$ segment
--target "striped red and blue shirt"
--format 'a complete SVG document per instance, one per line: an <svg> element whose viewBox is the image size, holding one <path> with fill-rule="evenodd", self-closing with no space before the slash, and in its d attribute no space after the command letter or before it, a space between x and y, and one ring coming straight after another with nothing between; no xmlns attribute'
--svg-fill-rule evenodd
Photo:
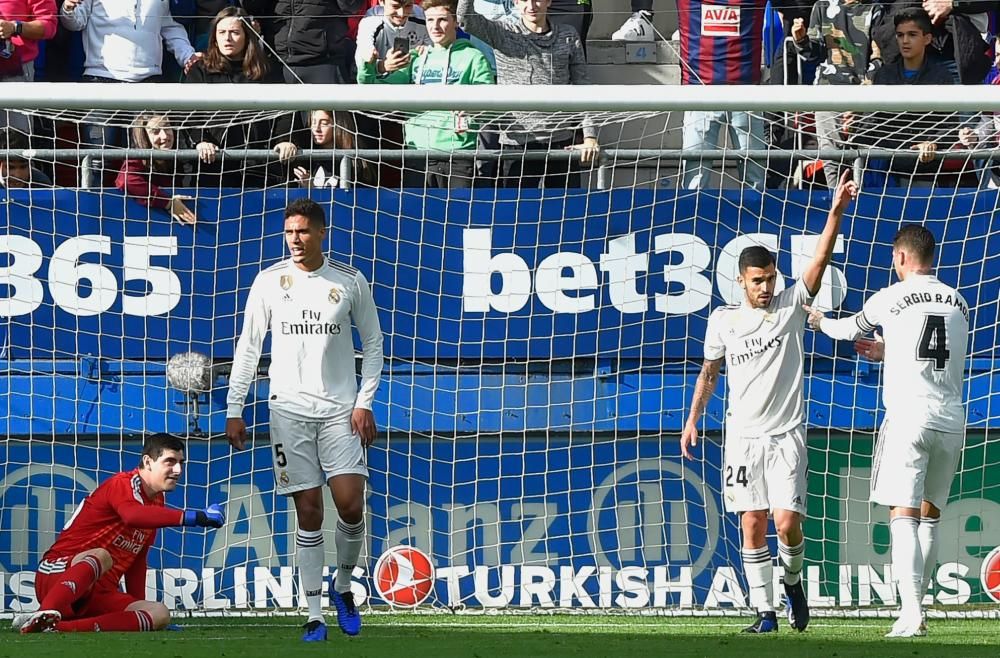
<svg viewBox="0 0 1000 658"><path fill-rule="evenodd" d="M761 75L762 35L766 0L678 0L682 84L734 85L759 83Z"/></svg>

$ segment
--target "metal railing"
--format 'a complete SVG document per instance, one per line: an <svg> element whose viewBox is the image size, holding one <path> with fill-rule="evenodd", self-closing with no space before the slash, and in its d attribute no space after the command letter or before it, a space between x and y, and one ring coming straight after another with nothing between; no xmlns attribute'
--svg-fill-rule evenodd
<svg viewBox="0 0 1000 658"><path fill-rule="evenodd" d="M726 149L629 149L603 148L591 166L596 170L596 189L611 189L613 171L616 167L659 168L665 163L705 160L714 161L736 161L747 159L759 161L819 160L853 166L855 181L861 181L866 160L880 159L911 163L920 157L916 151L869 148L834 149L764 149L748 150ZM409 149L304 149L288 160L293 163L307 161L313 158L337 161L340 189L350 189L354 183L355 161L386 162L461 160L501 161L511 159L561 161L580 158L579 153L572 151L526 151L513 148L493 150L459 150L450 152ZM74 149L38 149L26 150L0 149L0 158L14 157L52 162L80 161L82 186L84 190L95 158L158 160L181 162L199 161L198 151L191 149L166 151L145 149L78 148ZM219 150L215 160L270 162L279 161L279 155L273 150L254 149ZM934 161L1000 160L1000 149L977 149L971 150L937 151Z"/></svg>

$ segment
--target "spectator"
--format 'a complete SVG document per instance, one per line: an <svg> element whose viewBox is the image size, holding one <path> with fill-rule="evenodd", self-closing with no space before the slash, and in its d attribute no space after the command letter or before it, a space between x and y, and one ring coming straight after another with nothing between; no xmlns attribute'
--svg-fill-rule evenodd
<svg viewBox="0 0 1000 658"><path fill-rule="evenodd" d="M377 67L380 72L393 72L406 66L409 50L430 44L424 17L415 16L413 0L381 0L384 11L380 14L373 13L364 17L359 24L357 40L356 63L359 70L366 64L373 48L378 59ZM399 40L408 41L409 47L402 50L394 50L393 46Z"/></svg>
<svg viewBox="0 0 1000 658"><path fill-rule="evenodd" d="M952 113L928 113L906 112L899 114L877 112L866 115L856 122L851 115L845 125L852 142L883 149L909 149L918 151L919 155L916 162L894 158L889 163L889 172L908 179L920 187L934 182L940 171L939 163L934 163L937 147L953 142L957 127ZM953 85L953 76L948 67L929 50L933 37L930 17L923 9L909 8L894 14L898 57L879 68L874 74L873 85Z"/></svg>
<svg viewBox="0 0 1000 658"><path fill-rule="evenodd" d="M759 84L761 77L762 40L765 0L727 0L723 2L704 3L700 0L678 0L680 42L681 84L728 85ZM684 116L683 149L695 151L719 147L720 131L726 129L731 143L743 150L765 149L763 115L737 111L687 111ZM699 189L704 186L709 169L705 162L700 159L696 161L684 161L682 168L682 185L688 189ZM740 183L761 190L764 184L765 170L760 162L742 159L739 168Z"/></svg>
<svg viewBox="0 0 1000 658"><path fill-rule="evenodd" d="M340 185L338 156L344 157L343 151L353 151L356 147L357 128L354 115L349 112L334 112L326 110L316 110L311 113L310 125L313 151L329 149L332 153L327 157L314 155L309 158L308 166L296 166L293 171L295 179L299 186L307 189L326 188L336 188ZM371 187L377 185L376 163L356 157L353 161L353 182L362 186Z"/></svg>
<svg viewBox="0 0 1000 658"><path fill-rule="evenodd" d="M263 187L278 177L286 181L288 177L270 169L269 164L219 157L219 149L274 149L282 163L295 156L298 149L292 141L293 113L285 113L278 118L238 122L194 129L191 133L202 162L202 186L243 187ZM244 10L234 7L226 7L216 16L210 27L211 38L203 59L193 66L184 79L185 83L234 84L269 83L270 64L255 38L250 38L250 17Z"/></svg>
<svg viewBox="0 0 1000 658"><path fill-rule="evenodd" d="M39 42L53 38L58 25L56 4L54 0L0 0L0 82L34 81L34 62L39 52ZM0 111L0 129L9 125L15 129L25 133L30 133L30 120L28 115L18 112Z"/></svg>
<svg viewBox="0 0 1000 658"><path fill-rule="evenodd" d="M631 15L618 30L612 34L611 39L617 41L642 42L651 42L656 41L656 32L652 22L653 14L653 0L631 0Z"/></svg>
<svg viewBox="0 0 1000 658"><path fill-rule="evenodd" d="M423 6L432 47L409 53L406 67L383 76L377 71L378 53L374 48L358 74L358 83L427 84L494 84L493 75L486 57L467 40L457 38L457 22L454 6L450 0L425 0ZM475 160L455 160L447 155L456 150L472 150L476 148L478 127L470 124L464 112L432 111L418 114L407 121L404 131L406 147L414 149L441 152L446 156L442 159L430 158L418 168L407 168L404 183L408 186L463 188L473 187Z"/></svg>
<svg viewBox="0 0 1000 658"><path fill-rule="evenodd" d="M496 54L498 83L504 85L529 84L537 85L564 84L589 84L583 47L577 32L571 26L549 22L547 15L550 0L514 0L519 16L508 16L493 23L474 11L473 0L458 0L458 18L468 32L479 37L494 49ZM596 129L587 117L583 119L583 144L574 144L573 136L576 126L542 113L515 112L508 126L504 126L500 138L501 146L525 152L543 150L553 151L566 149L579 152L581 164L590 164L597 156L599 149ZM513 158L503 162L505 184L511 187L580 187L580 174L569 160L554 161Z"/></svg>
<svg viewBox="0 0 1000 658"><path fill-rule="evenodd" d="M185 29L171 18L168 2L160 0L63 0L59 18L66 29L82 32L85 56L84 81L99 83L158 82L162 76L163 43L186 71L201 57L190 44ZM101 147L123 146L125 140L123 131L111 125L111 121L100 124L83 125L83 139L89 145ZM93 159L89 185L96 188L102 185L105 168L104 157L98 157Z"/></svg>
<svg viewBox="0 0 1000 658"><path fill-rule="evenodd" d="M14 154L10 154L4 157L0 157L0 188L12 189L19 188L52 187L52 182L46 175L31 165L30 161L26 155L19 156ZM25 151L29 149L28 137L19 131L7 129L0 129L0 150Z"/></svg>
<svg viewBox="0 0 1000 658"><path fill-rule="evenodd" d="M341 84L353 81L355 44L349 37L349 20L364 4L366 0L244 0L243 7L250 13L259 17L273 17L263 20L265 35L272 35L275 51L283 66L282 72L286 83L328 83Z"/></svg>
<svg viewBox="0 0 1000 658"><path fill-rule="evenodd" d="M153 158L149 160L125 159L116 181L116 187L143 206L167 210L173 218L185 224L195 224L196 216L186 203L191 197L168 193L165 188L171 189L188 184L183 167L175 158L166 157L161 159ZM136 148L158 151L171 151L176 149L178 144L177 134L166 115L141 114L132 127L132 139Z"/></svg>
<svg viewBox="0 0 1000 658"><path fill-rule="evenodd" d="M973 85L982 83L991 67L990 48L982 36L990 30L990 13L995 12L1000 8L1000 3L993 0L896 0L886 5L886 13L877 26L873 26L873 36L878 44L885 62L893 61L898 54L894 17L899 13L918 8L924 9L930 17L932 24L931 50L949 69L956 84Z"/></svg>
<svg viewBox="0 0 1000 658"><path fill-rule="evenodd" d="M871 27L881 13L881 6L869 0L819 0L813 7L807 30L804 19L797 18L793 21L792 36L799 57L816 66L816 85L858 85L870 82L876 66L881 64L878 47L871 38ZM841 114L836 112L815 112L815 118L818 148L823 149L841 148L844 143L841 137ZM834 163L823 163L827 186L832 191L836 189L839 178Z"/></svg>

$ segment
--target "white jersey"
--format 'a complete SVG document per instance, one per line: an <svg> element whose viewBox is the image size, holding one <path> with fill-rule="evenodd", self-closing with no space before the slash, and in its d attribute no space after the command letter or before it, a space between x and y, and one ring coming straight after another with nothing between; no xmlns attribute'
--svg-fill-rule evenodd
<svg viewBox="0 0 1000 658"><path fill-rule="evenodd" d="M845 334L868 333L881 325L885 342L883 396L887 418L913 423L928 429L952 433L963 433L966 421L962 392L969 331L969 311L967 302L955 289L941 282L933 275L912 274L904 280L879 291L866 301L861 312L851 317L836 321L825 320L821 326L823 331L836 339Z"/></svg>
<svg viewBox="0 0 1000 658"><path fill-rule="evenodd" d="M411 50L421 46L430 46L431 42L426 29L426 23L421 12L419 16L411 14L404 25L396 28L383 14L367 15L361 19L358 26L356 54L356 61L359 68L368 61L372 48L376 51L379 59L384 59L393 46L395 38L408 38ZM420 8L414 7L415 11Z"/></svg>
<svg viewBox="0 0 1000 658"><path fill-rule="evenodd" d="M307 272L286 260L259 273L252 284L246 304L242 331L235 351L227 403L227 417L241 417L247 394L256 374L265 334L271 330L270 396L269 407L291 415L308 419L332 419L349 417L355 407L369 409L378 386L383 363L383 338L371 290L364 276L353 267L328 260L318 270ZM363 352L361 384L358 388L351 325L352 319L360 334Z"/></svg>
<svg viewBox="0 0 1000 658"><path fill-rule="evenodd" d="M806 314L802 307L813 299L802 280L773 297L767 309L752 308L748 302L716 309L710 316L705 338L704 355L708 361L726 357L726 374L729 390L726 432L742 437L759 437L780 435L800 426L804 420L803 375L804 354L803 343Z"/></svg>

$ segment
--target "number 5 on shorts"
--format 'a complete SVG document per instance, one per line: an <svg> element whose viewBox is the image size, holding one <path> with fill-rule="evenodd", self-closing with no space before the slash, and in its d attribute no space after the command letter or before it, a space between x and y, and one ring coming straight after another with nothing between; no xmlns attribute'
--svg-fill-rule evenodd
<svg viewBox="0 0 1000 658"><path fill-rule="evenodd" d="M277 443L273 445L275 456L275 462L278 467L285 467L287 464L287 459L285 454L282 449L283 443Z"/></svg>

